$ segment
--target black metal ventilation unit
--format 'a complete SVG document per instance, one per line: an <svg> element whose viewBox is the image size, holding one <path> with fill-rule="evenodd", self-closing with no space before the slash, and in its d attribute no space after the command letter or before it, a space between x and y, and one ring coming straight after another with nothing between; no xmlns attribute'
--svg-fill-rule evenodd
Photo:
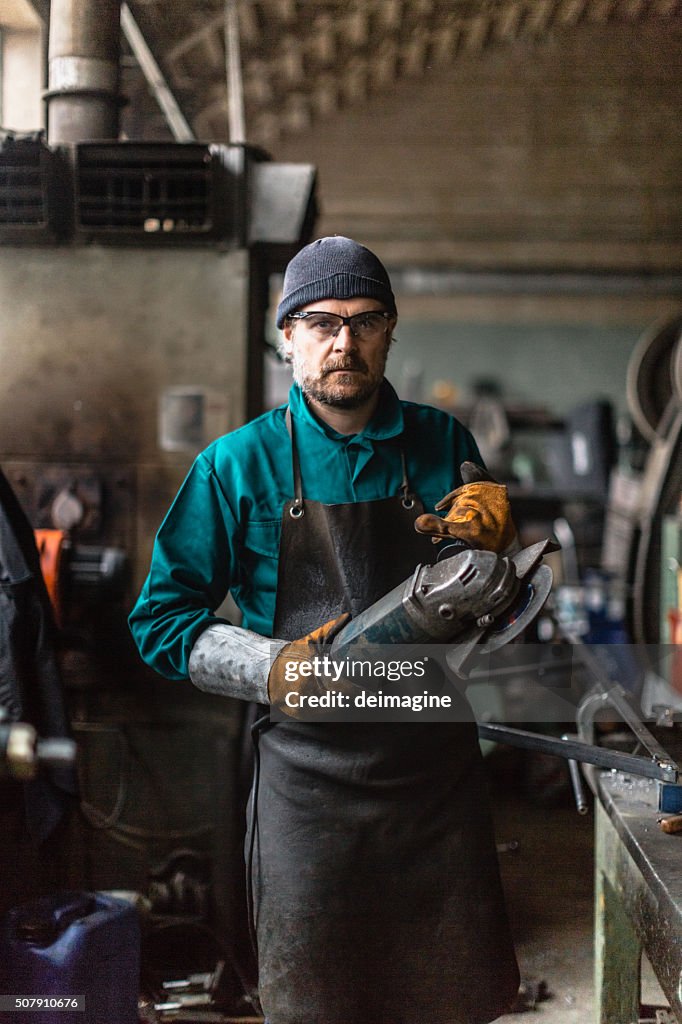
<svg viewBox="0 0 682 1024"><path fill-rule="evenodd" d="M181 245L237 241L241 233L238 212L241 205L240 180L225 158L224 147L195 144L117 142L113 143L81 143L74 146L74 240L124 244Z"/></svg>
<svg viewBox="0 0 682 1024"><path fill-rule="evenodd" d="M9 133L0 133L0 242L13 243L54 241L60 230L59 212L64 210L60 189L60 161L58 155L45 144L39 133L27 136Z"/></svg>
<svg viewBox="0 0 682 1024"><path fill-rule="evenodd" d="M310 164L274 163L257 147L217 144L113 141L46 145L40 132L26 137L0 132L0 244L90 244L144 247L257 247L275 269L285 263L310 236L317 209L315 168Z"/></svg>

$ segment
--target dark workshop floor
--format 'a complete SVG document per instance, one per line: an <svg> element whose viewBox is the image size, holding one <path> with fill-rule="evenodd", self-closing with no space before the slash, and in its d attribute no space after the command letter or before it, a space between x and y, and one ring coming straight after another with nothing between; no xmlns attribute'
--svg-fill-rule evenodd
<svg viewBox="0 0 682 1024"><path fill-rule="evenodd" d="M499 1019L500 1024L519 1024L524 1020L545 1024L594 1024L593 948L593 814L582 817L576 813L568 785L558 778L553 759L535 765L531 772L525 759L530 756L499 748L488 760L498 843L517 845L513 850L499 853L501 868L522 976L535 983L545 982L547 997L539 1001L531 1016L508 1014ZM647 962L643 966L642 1002L655 1006L666 1006L666 1001ZM556 797L547 807L537 796ZM16 890L13 903L22 895ZM525 788L532 795L522 795Z"/></svg>
<svg viewBox="0 0 682 1024"><path fill-rule="evenodd" d="M569 789L560 783L562 769L555 769L555 759L546 758L529 772L527 762L521 770L518 754L499 750L489 758L498 844L519 843L515 850L500 853L500 862L522 977L546 985L547 997L538 1001L533 1019L540 1024L591 1024L594 1020L593 947L593 813L580 817L575 810ZM649 964L644 962L642 973L642 1003L660 1007L668 1005ZM520 777L532 778L532 797L521 795ZM500 1024L517 1024L521 1019L517 1013L500 1017ZM555 798L548 807L538 798L538 792Z"/></svg>
<svg viewBox="0 0 682 1024"><path fill-rule="evenodd" d="M540 986L541 997L535 1006L526 1005L531 1015L523 1015L521 1001L516 1011L499 1018L499 1024L520 1024L525 1020L543 1024L595 1024L593 969L593 812L581 817L576 813L563 761L499 748L487 758L502 874L522 976L531 995ZM645 961L642 973L642 1002L659 1008L667 1005L650 966ZM653 1010L647 1019L656 1018Z"/></svg>

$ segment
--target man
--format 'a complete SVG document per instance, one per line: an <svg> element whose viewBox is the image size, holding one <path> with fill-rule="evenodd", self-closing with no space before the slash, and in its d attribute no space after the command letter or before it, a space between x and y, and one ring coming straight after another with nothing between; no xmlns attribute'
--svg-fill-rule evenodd
<svg viewBox="0 0 682 1024"><path fill-rule="evenodd" d="M281 701L288 690L324 689L324 680L287 680L284 665L301 654L324 649L342 625L410 575L418 563L434 560L434 539L453 533L475 545L503 551L515 538L504 487L492 482L461 485L460 463L481 460L471 435L451 416L429 407L400 402L383 373L398 314L388 275L375 254L347 237L322 238L301 250L287 268L276 320L295 376L288 403L217 441L199 456L159 531L149 576L130 621L143 658L170 678L189 678L202 689L267 704ZM294 719L264 727L259 737L257 782L252 797L249 854L259 957L259 991L269 1024L481 1024L504 1012L516 994L518 977L503 905L475 726L469 722L361 723L305 722ZM244 615L241 629L222 621L214 614L229 589ZM447 493L445 520L434 514L440 498Z"/></svg>

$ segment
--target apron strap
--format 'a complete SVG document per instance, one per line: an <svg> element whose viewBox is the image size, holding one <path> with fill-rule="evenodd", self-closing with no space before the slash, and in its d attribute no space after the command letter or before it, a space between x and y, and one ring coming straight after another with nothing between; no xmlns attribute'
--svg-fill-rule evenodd
<svg viewBox="0 0 682 1024"><path fill-rule="evenodd" d="M291 440L292 450L292 462L294 493L294 502L290 510L291 517L295 519L301 518L305 512L303 501L301 472L299 456L293 430L293 425L290 407L288 405L285 414L285 420L288 432Z"/></svg>
<svg viewBox="0 0 682 1024"><path fill-rule="evenodd" d="M294 502L290 510L290 515L296 519L302 517L305 512L302 490L302 482L299 456L294 434L292 417L290 408L288 405L285 412L285 421L292 445L292 464L294 491ZM402 481L399 489L402 497L402 504L405 509L413 509L415 502L410 490L404 446L401 443L400 452L402 475Z"/></svg>
<svg viewBox="0 0 682 1024"><path fill-rule="evenodd" d="M403 445L401 443L400 452L402 471L402 480L400 488L402 496L402 504L404 508L409 509L413 508L415 503L413 497L410 492L409 482L407 472L407 466L405 452Z"/></svg>

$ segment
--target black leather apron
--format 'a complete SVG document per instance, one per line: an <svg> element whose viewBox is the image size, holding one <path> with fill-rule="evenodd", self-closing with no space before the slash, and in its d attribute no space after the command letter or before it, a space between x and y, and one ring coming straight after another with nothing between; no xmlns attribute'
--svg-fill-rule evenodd
<svg viewBox="0 0 682 1024"><path fill-rule="evenodd" d="M517 993L518 975L503 900L475 723L304 723L292 721L266 727L259 737L259 783L252 857L252 881L259 964L259 993L269 1024L483 1024L506 1010ZM357 614L412 573L417 563L433 560L434 545L413 530L414 519L424 510L404 479L400 495L383 500L334 505L304 500L294 442L295 498L284 506L274 636L293 640L344 611Z"/></svg>

